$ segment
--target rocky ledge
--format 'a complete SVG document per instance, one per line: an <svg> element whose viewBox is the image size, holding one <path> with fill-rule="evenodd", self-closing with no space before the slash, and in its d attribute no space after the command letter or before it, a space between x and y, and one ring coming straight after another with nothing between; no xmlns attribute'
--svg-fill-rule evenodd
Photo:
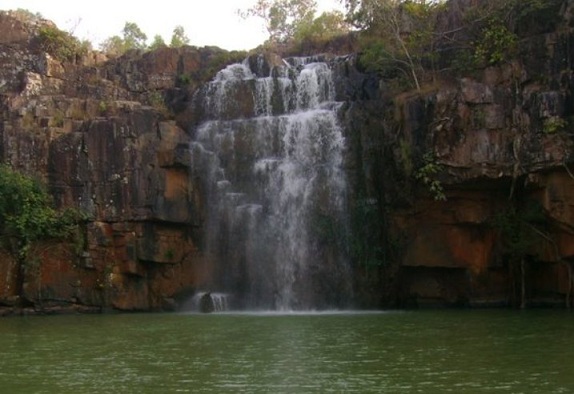
<svg viewBox="0 0 574 394"><path fill-rule="evenodd" d="M520 55L512 62L475 71L471 75L445 76L417 91L391 95L387 82L356 67L354 56L334 61L339 99L345 102L341 115L348 145L345 161L352 189L350 200L353 217L361 222L356 232L362 252L353 256L355 294L357 307L420 306L445 306L570 305L572 299L574 248L573 72L571 1L565 1L557 24L520 40ZM27 267L23 293L17 295L14 274L17 264L8 253L0 251L0 313L123 310L175 310L193 294L209 273L210 262L201 249L205 210L200 183L190 167L189 144L193 128L202 118L193 106L193 95L203 82L237 56L216 48L165 48L145 53L133 52L112 60L95 51L62 62L36 43L37 31L46 21L24 22L11 12L0 12L0 161L46 182L59 207L77 207L89 215L81 230L81 240L65 243L44 242L33 247L37 263ZM266 56L270 65L279 58Z"/></svg>

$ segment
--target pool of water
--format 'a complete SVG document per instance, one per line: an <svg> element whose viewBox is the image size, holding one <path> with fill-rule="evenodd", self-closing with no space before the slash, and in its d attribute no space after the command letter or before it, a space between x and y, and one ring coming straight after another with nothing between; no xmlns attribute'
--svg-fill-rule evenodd
<svg viewBox="0 0 574 394"><path fill-rule="evenodd" d="M193 314L86 315L4 318L0 320L0 387L2 393L239 393L522 393L574 393L574 314L566 311L496 311L437 311L299 314L232 313L207 315Z"/></svg>

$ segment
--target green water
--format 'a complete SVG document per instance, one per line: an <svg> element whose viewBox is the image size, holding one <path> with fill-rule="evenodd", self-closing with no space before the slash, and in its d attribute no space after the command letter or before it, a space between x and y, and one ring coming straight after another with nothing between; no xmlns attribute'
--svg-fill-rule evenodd
<svg viewBox="0 0 574 394"><path fill-rule="evenodd" d="M28 317L0 319L0 393L7 393L273 393L561 393L574 392L574 314L563 311L441 311L296 315L223 314L217 315L175 314Z"/></svg>

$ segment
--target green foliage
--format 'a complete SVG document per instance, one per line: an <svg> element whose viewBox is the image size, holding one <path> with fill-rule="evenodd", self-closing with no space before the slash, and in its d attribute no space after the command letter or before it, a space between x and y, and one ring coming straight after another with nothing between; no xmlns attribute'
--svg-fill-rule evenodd
<svg viewBox="0 0 574 394"><path fill-rule="evenodd" d="M428 0L343 0L347 10L346 19L360 31L361 63L367 70L379 73L386 79L394 79L404 85L401 79L420 91L422 82L434 79L448 70L464 72L507 62L518 55L518 41L522 36L549 32L560 21L559 12L564 2L560 0L486 0L465 2L463 7L458 1Z"/></svg>
<svg viewBox="0 0 574 394"><path fill-rule="evenodd" d="M408 70L404 62L397 59L392 55L392 50L389 50L385 41L375 38L366 36L361 41L361 51L358 58L359 65L367 72L377 73L383 78L387 80L392 80L395 82L394 86L399 86L401 90L405 90L411 86L411 77Z"/></svg>
<svg viewBox="0 0 574 394"><path fill-rule="evenodd" d="M548 118L544 120L543 127L543 133L546 134L554 134L563 131L567 125L567 121L566 120L562 118L557 116L553 116Z"/></svg>
<svg viewBox="0 0 574 394"><path fill-rule="evenodd" d="M175 252L174 249L170 248L166 250L164 254L164 258L169 261L171 261L173 260L175 256Z"/></svg>
<svg viewBox="0 0 574 394"><path fill-rule="evenodd" d="M191 76L186 74L179 74L177 78L177 85L180 86L188 86L191 82Z"/></svg>
<svg viewBox="0 0 574 394"><path fill-rule="evenodd" d="M401 17L414 18L420 21L429 17L435 10L439 10L443 5L445 1L411 0L344 0L347 12L347 20L357 28L363 30L376 30L389 28L388 24L401 24L407 21L400 21ZM409 28L417 29L417 26L410 26ZM407 28L406 24L403 28Z"/></svg>
<svg viewBox="0 0 574 394"><path fill-rule="evenodd" d="M173 114L168 107L165 102L164 97L160 91L153 91L148 94L148 101L151 106L161 114L167 118L172 118Z"/></svg>
<svg viewBox="0 0 574 394"><path fill-rule="evenodd" d="M161 35L155 35L152 42L149 47L150 50L154 50L162 47L166 47L167 46L164 40Z"/></svg>
<svg viewBox="0 0 574 394"><path fill-rule="evenodd" d="M181 47L185 45L189 45L190 40L189 39L185 33L184 28L180 25L179 25L174 28L170 43L170 47L176 48Z"/></svg>
<svg viewBox="0 0 574 394"><path fill-rule="evenodd" d="M436 179L436 175L442 171L442 166L437 161L435 156L430 153L426 153L423 157L423 164L415 173L415 178L423 183L428 189L435 201L446 201L446 197L442 185L438 179Z"/></svg>
<svg viewBox="0 0 574 394"><path fill-rule="evenodd" d="M112 56L118 56L130 50L138 49L143 50L147 48L146 42L147 38L147 34L143 33L137 24L133 22L126 22L122 31L122 36L115 35L105 40L101 45L101 50Z"/></svg>
<svg viewBox="0 0 574 394"><path fill-rule="evenodd" d="M434 50L436 37L434 32L436 16L442 8L442 2L438 1L431 2L422 0L364 0L360 2L353 0L347 0L347 19L354 25L363 31L361 64L368 70L381 73L384 78L402 78L418 90L427 68L433 68L437 55Z"/></svg>
<svg viewBox="0 0 574 394"><path fill-rule="evenodd" d="M124 41L119 35L115 35L108 38L100 44L100 49L104 52L109 56L118 56L126 52Z"/></svg>
<svg viewBox="0 0 574 394"><path fill-rule="evenodd" d="M41 48L55 58L61 61L73 62L77 56L83 56L88 52L92 45L87 41L83 41L81 42L71 35L52 26L44 26L39 29L38 36L38 41Z"/></svg>
<svg viewBox="0 0 574 394"><path fill-rule="evenodd" d="M51 125L54 127L63 127L64 123L64 113L60 110L56 110L53 116L51 121Z"/></svg>
<svg viewBox="0 0 574 394"><path fill-rule="evenodd" d="M332 12L324 12L318 17L309 21L300 23L296 27L293 34L293 39L295 43L301 43L305 41L311 41L316 42L321 41L325 41L332 38L349 32L350 27L345 20L345 16L340 11L334 11Z"/></svg>
<svg viewBox="0 0 574 394"><path fill-rule="evenodd" d="M139 27L136 23L132 22L126 22L122 31L123 35L124 42L127 49L146 49L146 44L147 36Z"/></svg>
<svg viewBox="0 0 574 394"><path fill-rule="evenodd" d="M482 65L491 66L499 64L508 60L516 55L517 36L513 33L499 20L493 20L487 27L483 29L478 40L474 42L474 50L475 48L474 58L477 65Z"/></svg>
<svg viewBox="0 0 574 394"><path fill-rule="evenodd" d="M100 49L110 56L119 56L130 50L154 50L162 47L166 47L167 45L161 35L155 35L152 42L149 46L146 44L147 36L139 27L136 23L130 22L126 22L121 35L115 35L108 38L100 45ZM188 45L190 41L185 32L183 26L179 25L174 28L170 43L170 46L175 48Z"/></svg>
<svg viewBox="0 0 574 394"><path fill-rule="evenodd" d="M43 239L52 238L63 238L69 236L76 227L76 223L82 218L77 210L66 210L60 213L53 208L50 196L40 184L35 180L11 169L5 165L0 165L0 235L3 242L13 254L21 260L26 259L29 249L33 242Z"/></svg>
<svg viewBox="0 0 574 394"><path fill-rule="evenodd" d="M239 12L243 18L256 17L260 18L264 21L269 37L270 44L280 44L285 43L291 40L300 26L308 25L312 23L317 6L315 0L257 0L255 4L250 8L244 11Z"/></svg>
<svg viewBox="0 0 574 394"><path fill-rule="evenodd" d="M104 100L100 100L98 104L98 111L100 114L101 115L105 115L107 112L109 108L109 106L108 102Z"/></svg>

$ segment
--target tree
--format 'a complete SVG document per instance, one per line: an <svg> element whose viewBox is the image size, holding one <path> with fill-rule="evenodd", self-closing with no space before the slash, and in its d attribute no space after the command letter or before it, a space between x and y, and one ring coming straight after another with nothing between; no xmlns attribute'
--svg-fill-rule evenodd
<svg viewBox="0 0 574 394"><path fill-rule="evenodd" d="M18 295L22 296L25 273L30 261L29 251L32 245L39 240L53 238L64 238L72 233L80 217L78 211L71 209L59 212L52 207L52 201L50 196L38 181L17 172L4 165L0 165L0 240L2 245L14 258L18 264L16 272L16 291Z"/></svg>
<svg viewBox="0 0 574 394"><path fill-rule="evenodd" d="M130 22L126 22L122 31L122 37L115 35L105 40L101 45L101 49L108 54L114 56L118 56L129 50L136 49L147 49L146 43L147 37L145 33L143 33L136 23Z"/></svg>
<svg viewBox="0 0 574 394"><path fill-rule="evenodd" d="M243 18L256 17L263 19L267 31L269 35L269 41L273 44L280 44L285 43L292 39L299 26L312 23L317 6L316 0L258 0L253 6L245 11L238 12Z"/></svg>
<svg viewBox="0 0 574 394"><path fill-rule="evenodd" d="M176 48L186 45L188 45L190 41L189 39L185 33L183 26L179 25L174 28L170 44L171 47Z"/></svg>
<svg viewBox="0 0 574 394"><path fill-rule="evenodd" d="M126 22L122 31L126 48L127 49L146 49L146 43L147 37L145 33L143 33L136 23L132 22Z"/></svg>
<svg viewBox="0 0 574 394"><path fill-rule="evenodd" d="M153 40L149 47L150 50L154 50L159 48L161 47L165 47L167 46L164 40L161 35L155 35Z"/></svg>
<svg viewBox="0 0 574 394"><path fill-rule="evenodd" d="M325 12L308 23L299 23L294 33L294 40L297 42L310 41L325 40L340 35L348 33L350 29L350 25L346 22L344 14L339 11L334 11L330 12Z"/></svg>
<svg viewBox="0 0 574 394"><path fill-rule="evenodd" d="M354 26L366 32L370 40L366 51L369 66L376 71L389 67L397 69L409 78L416 89L420 91L421 79L425 62L432 63L434 32L434 16L442 2L438 1L418 0L346 0L347 18Z"/></svg>

